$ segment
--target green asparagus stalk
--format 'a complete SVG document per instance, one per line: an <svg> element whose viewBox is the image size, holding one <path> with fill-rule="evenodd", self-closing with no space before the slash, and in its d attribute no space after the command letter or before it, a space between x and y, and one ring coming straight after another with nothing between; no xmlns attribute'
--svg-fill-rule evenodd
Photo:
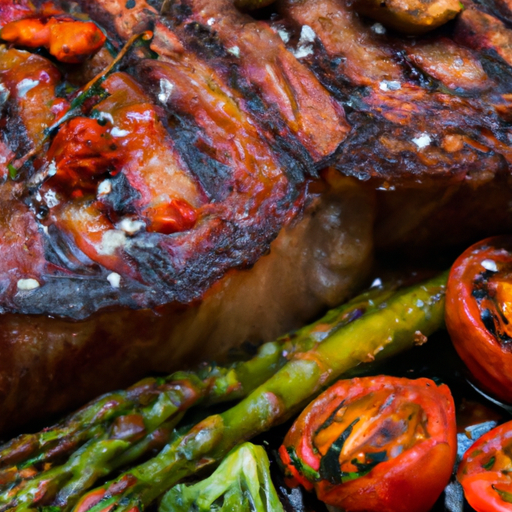
<svg viewBox="0 0 512 512"><path fill-rule="evenodd" d="M205 405L242 398L269 378L292 357L299 352L309 350L329 333L337 330L362 315L373 311L392 295L392 289L372 289L344 305L329 312L318 321L274 342L264 344L253 359L224 368L206 365L197 372L178 372L166 378L145 379L127 390L108 394L91 403L60 424L36 434L20 436L0 449L0 510L15 508L19 510L38 502L51 500L66 510L79 495L92 486L96 480L127 464L132 463L149 451L165 444L184 411L199 402ZM69 460L58 466L53 464L70 456ZM89 455L101 451L101 458Z"/></svg>
<svg viewBox="0 0 512 512"><path fill-rule="evenodd" d="M285 366L242 401L225 412L211 416L202 421L185 434L177 436L154 458L126 472L118 478L85 495L75 507L74 512L135 512L140 511L178 482L205 467L217 463L236 445L284 421L294 414L320 393L322 389L357 366L384 358L411 347L441 327L444 322L444 297L447 274L399 293L390 300L385 308L375 310L329 335L309 351L296 354Z"/></svg>

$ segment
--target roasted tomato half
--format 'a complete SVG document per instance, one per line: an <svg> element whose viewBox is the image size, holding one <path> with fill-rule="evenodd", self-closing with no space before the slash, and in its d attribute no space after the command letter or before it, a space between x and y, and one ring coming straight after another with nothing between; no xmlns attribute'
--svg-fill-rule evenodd
<svg viewBox="0 0 512 512"><path fill-rule="evenodd" d="M291 485L301 484L308 489L315 489L319 500L349 512L420 512L429 510L449 481L456 455L456 429L453 399L446 385L439 385L428 379L413 380L384 376L339 381L306 408L289 431L279 452Z"/></svg>
<svg viewBox="0 0 512 512"><path fill-rule="evenodd" d="M463 487L466 498L472 507L478 512L512 512L512 421L501 425L488 432L480 438L467 450L459 467L457 477Z"/></svg>
<svg viewBox="0 0 512 512"><path fill-rule="evenodd" d="M487 239L470 247L455 262L451 270L447 286L446 303L446 324L451 337L457 351L482 389L506 403L512 403L512 236L502 236Z"/></svg>

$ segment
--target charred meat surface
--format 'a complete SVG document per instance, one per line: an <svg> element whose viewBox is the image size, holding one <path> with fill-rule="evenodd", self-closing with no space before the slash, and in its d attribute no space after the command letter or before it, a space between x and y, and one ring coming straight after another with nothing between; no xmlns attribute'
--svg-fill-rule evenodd
<svg viewBox="0 0 512 512"><path fill-rule="evenodd" d="M407 244L420 248L448 229L451 239L462 243L489 231L488 223L499 209L502 229L512 229L510 180L512 101L511 17L506 4L486 3L485 7L467 2L456 18L424 36L406 37L390 28L385 16L371 21L360 14L361 7L342 0L279 0L270 18L241 12L231 0L93 0L38 2L0 0L0 244L3 253L0 259L0 409L6 419L1 431L41 414L60 410L110 388L125 385L149 371L166 371L193 359L213 358L245 340L256 344L296 327L323 309L349 296L367 277L372 260L375 205L379 205L375 235L378 246L387 250ZM483 212L477 223L471 217L471 201ZM79 392L63 391L80 374ZM484 200L490 193L500 198L492 207Z"/></svg>

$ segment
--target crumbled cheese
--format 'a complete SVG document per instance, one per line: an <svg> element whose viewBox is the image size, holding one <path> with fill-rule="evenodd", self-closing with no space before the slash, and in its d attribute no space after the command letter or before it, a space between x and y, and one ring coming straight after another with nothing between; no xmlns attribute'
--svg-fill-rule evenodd
<svg viewBox="0 0 512 512"><path fill-rule="evenodd" d="M6 103L9 98L10 94L10 92L4 84L0 83L0 107L4 105Z"/></svg>
<svg viewBox="0 0 512 512"><path fill-rule="evenodd" d="M288 43L290 39L290 34L283 28L278 28L277 31L278 34L284 43Z"/></svg>
<svg viewBox="0 0 512 512"><path fill-rule="evenodd" d="M316 40L316 35L312 28L307 25L304 25L301 30L299 41L296 49L293 53L296 58L299 59L306 57L314 53L312 43Z"/></svg>
<svg viewBox="0 0 512 512"><path fill-rule="evenodd" d="M154 119L154 112L152 109L148 109L141 113L139 112L129 112L125 115L129 120L138 121L150 121L153 117Z"/></svg>
<svg viewBox="0 0 512 512"><path fill-rule="evenodd" d="M296 58L299 59L306 57L313 54L314 52L313 47L310 45L302 47L298 47L293 53Z"/></svg>
<svg viewBox="0 0 512 512"><path fill-rule="evenodd" d="M211 17L213 18L209 18L207 21L207 24L208 26L212 26L215 22L215 18Z"/></svg>
<svg viewBox="0 0 512 512"><path fill-rule="evenodd" d="M98 111L98 119L101 121L107 121L111 123L112 124L114 124L114 120L111 114L109 113L104 112L100 111L99 113Z"/></svg>
<svg viewBox="0 0 512 512"><path fill-rule="evenodd" d="M44 196L46 203L49 208L52 208L56 206L60 203L59 199L58 199L55 191L51 189L49 189L45 194Z"/></svg>
<svg viewBox="0 0 512 512"><path fill-rule="evenodd" d="M127 136L130 132L128 130L124 130L117 127L113 127L110 132L110 133L112 136L113 137L123 137Z"/></svg>
<svg viewBox="0 0 512 512"><path fill-rule="evenodd" d="M17 88L18 96L21 98L25 97L25 96L28 92L34 88L39 85L40 82L38 80L34 80L27 78L26 78L22 80L17 84Z"/></svg>
<svg viewBox="0 0 512 512"><path fill-rule="evenodd" d="M308 25L304 25L301 30L301 32L299 40L299 46L302 45L309 43L313 43L314 42L316 38L316 34L313 29L309 26Z"/></svg>
<svg viewBox="0 0 512 512"><path fill-rule="evenodd" d="M377 278L371 283L370 288L378 287L382 286L382 280L379 278Z"/></svg>
<svg viewBox="0 0 512 512"><path fill-rule="evenodd" d="M113 288L119 288L120 286L120 282L121 278L120 274L119 274L115 272L111 272L107 277L107 279Z"/></svg>
<svg viewBox="0 0 512 512"><path fill-rule="evenodd" d="M118 224L119 229L120 229L129 235L133 235L145 227L145 222L138 220L134 220L128 217L121 220Z"/></svg>
<svg viewBox="0 0 512 512"><path fill-rule="evenodd" d="M165 79L160 79L160 92L158 96L159 101L163 103L167 103L174 87L174 86L169 80Z"/></svg>
<svg viewBox="0 0 512 512"><path fill-rule="evenodd" d="M108 230L103 234L101 243L98 249L99 254L106 255L113 255L118 248L124 246L126 242L126 235L123 231L117 230Z"/></svg>
<svg viewBox="0 0 512 512"><path fill-rule="evenodd" d="M97 190L97 195L100 196L108 195L112 190L112 184L111 180L107 179L99 183Z"/></svg>
<svg viewBox="0 0 512 512"><path fill-rule="evenodd" d="M35 289L40 287L40 284L36 279L30 278L26 279L19 279L17 283L17 286L18 290L23 291L27 291Z"/></svg>
<svg viewBox="0 0 512 512"><path fill-rule="evenodd" d="M424 306L424 302L420 299L419 298L416 302L416 306L419 308L422 308Z"/></svg>
<svg viewBox="0 0 512 512"><path fill-rule="evenodd" d="M381 82L380 81L379 86L380 90L385 91L393 91L400 90L401 88L401 83L398 81L389 81L385 80Z"/></svg>
<svg viewBox="0 0 512 512"><path fill-rule="evenodd" d="M234 46L234 47L228 49L227 52L235 56L236 57L240 57L240 50L238 46Z"/></svg>
<svg viewBox="0 0 512 512"><path fill-rule="evenodd" d="M57 172L57 168L54 160L49 164L47 171L47 176L50 177L54 176Z"/></svg>
<svg viewBox="0 0 512 512"><path fill-rule="evenodd" d="M486 259L481 262L482 267L489 271L494 272L498 272L498 268L496 262L492 260L488 259Z"/></svg>
<svg viewBox="0 0 512 512"><path fill-rule="evenodd" d="M385 28L382 24L378 23L375 23L371 28L373 32L377 34L382 35L386 33L386 29Z"/></svg>
<svg viewBox="0 0 512 512"><path fill-rule="evenodd" d="M420 149L422 149L428 146L429 146L432 141L431 137L426 133L423 133L417 137L412 139L412 142Z"/></svg>

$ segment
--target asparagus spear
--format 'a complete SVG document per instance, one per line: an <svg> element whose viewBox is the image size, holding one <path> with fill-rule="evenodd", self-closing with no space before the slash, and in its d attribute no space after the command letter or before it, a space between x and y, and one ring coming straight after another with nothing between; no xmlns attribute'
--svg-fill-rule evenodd
<svg viewBox="0 0 512 512"><path fill-rule="evenodd" d="M444 322L444 297L447 274L399 293L390 300L385 308L371 312L328 336L309 351L295 354L293 358L271 378L252 392L249 396L226 412L208 417L184 435L178 436L167 445L158 456L126 472L118 478L85 495L75 507L74 512L134 512L141 511L164 492L182 479L195 473L204 467L218 462L235 446L287 419L321 392L323 388L358 365L387 357L410 347L442 326Z"/></svg>
<svg viewBox="0 0 512 512"><path fill-rule="evenodd" d="M253 359L224 368L206 365L197 372L178 372L166 378L145 379L127 390L108 394L91 403L60 424L36 434L21 436L0 448L0 510L16 507L20 510L34 503L51 501L64 509L69 508L75 498L92 486L97 479L105 476L114 470L136 460L149 450L164 445L184 410L199 402L208 405L222 401L242 398L269 378L292 357L299 352L309 350L329 333L333 332L364 314L373 311L392 295L392 289L372 289L344 305L329 312L318 321L274 342L264 344ZM69 460L59 466L52 466L48 463L60 462L71 454Z"/></svg>

